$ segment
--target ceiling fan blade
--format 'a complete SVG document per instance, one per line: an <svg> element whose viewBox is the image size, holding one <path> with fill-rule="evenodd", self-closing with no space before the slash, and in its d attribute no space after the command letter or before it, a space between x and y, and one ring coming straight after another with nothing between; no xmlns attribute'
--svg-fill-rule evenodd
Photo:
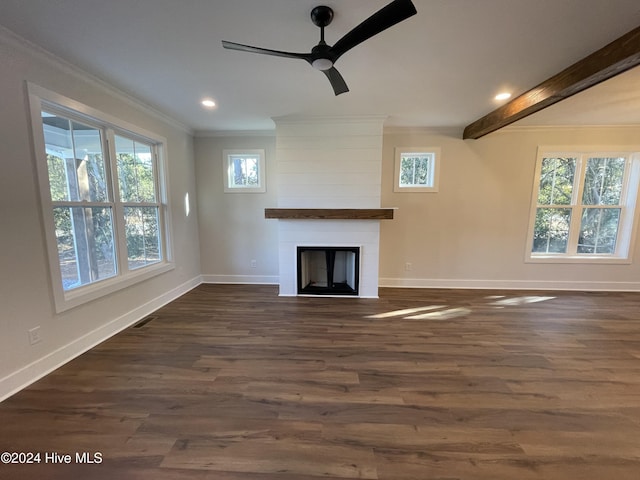
<svg viewBox="0 0 640 480"><path fill-rule="evenodd" d="M257 47L230 42L222 40L222 44L224 48L229 49L253 53L284 57L289 58L300 59L309 61L311 54L288 52L274 50Z"/></svg>
<svg viewBox="0 0 640 480"><path fill-rule="evenodd" d="M387 5L354 28L346 34L331 47L331 51L334 57L334 61L338 59L341 55L359 44L383 31L400 22L414 15L417 11L411 0L395 0Z"/></svg>
<svg viewBox="0 0 640 480"><path fill-rule="evenodd" d="M344 79L335 67L331 67L330 69L323 71L329 80L334 90L336 96L349 91L349 90Z"/></svg>

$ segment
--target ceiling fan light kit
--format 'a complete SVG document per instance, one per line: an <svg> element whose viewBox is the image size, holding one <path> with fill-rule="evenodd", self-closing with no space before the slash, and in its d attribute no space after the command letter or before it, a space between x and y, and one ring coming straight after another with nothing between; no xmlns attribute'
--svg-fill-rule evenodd
<svg viewBox="0 0 640 480"><path fill-rule="evenodd" d="M318 70L323 71L327 70L333 67L333 62L329 59L322 58L318 58L311 63L312 67Z"/></svg>
<svg viewBox="0 0 640 480"><path fill-rule="evenodd" d="M223 48L274 56L305 60L314 68L323 72L329 80L336 96L349 91L345 81L333 64L345 53L359 44L417 13L416 9L411 0L394 0L358 25L346 34L332 46L327 45L324 39L324 28L330 24L335 13L329 6L317 6L311 10L311 21L321 29L321 37L319 43L313 47L311 53L300 53L280 51L240 44L222 40Z"/></svg>

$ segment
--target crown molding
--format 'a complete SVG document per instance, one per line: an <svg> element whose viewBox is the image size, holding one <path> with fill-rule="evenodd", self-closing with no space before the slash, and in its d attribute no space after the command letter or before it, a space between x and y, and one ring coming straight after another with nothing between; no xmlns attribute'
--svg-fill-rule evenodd
<svg viewBox="0 0 640 480"><path fill-rule="evenodd" d="M310 124L315 124L338 123L344 124L369 123L381 124L388 118L387 115L309 115L289 115L276 117L272 117L272 119L276 125Z"/></svg>
<svg viewBox="0 0 640 480"><path fill-rule="evenodd" d="M461 139L463 127L411 127L391 126L389 127L383 127L383 135L437 135L448 136ZM250 136L261 137L276 137L276 130L197 130L193 132L195 138L222 137L246 137ZM343 122L348 121L359 122L353 118L363 118L361 117L298 117L303 120L296 121L291 117L287 117L287 123L294 124L315 122L320 123L334 120Z"/></svg>
<svg viewBox="0 0 640 480"><path fill-rule="evenodd" d="M6 44L9 48L26 55L34 57L54 68L61 70L65 73L88 83L107 92L121 101L140 110L156 119L161 121L190 135L194 133L192 128L167 114L148 104L131 94L109 83L95 75L60 57L40 46L24 38L6 27L0 25L0 43Z"/></svg>
<svg viewBox="0 0 640 480"><path fill-rule="evenodd" d="M527 125L515 126L513 125L504 127L492 133L495 134L521 132L531 132L552 131L556 131L560 130L565 131L569 131L573 130L575 131L599 129L619 130L626 129L632 130L636 129L640 129L640 124L626 124L624 125Z"/></svg>
<svg viewBox="0 0 640 480"><path fill-rule="evenodd" d="M192 134L197 138L222 137L275 137L276 134L275 130L230 130L226 131L220 130L197 130Z"/></svg>
<svg viewBox="0 0 640 480"><path fill-rule="evenodd" d="M462 138L463 127L432 127L426 126L422 127L418 126L385 126L383 130L383 134L398 135L438 135L455 137L459 139Z"/></svg>

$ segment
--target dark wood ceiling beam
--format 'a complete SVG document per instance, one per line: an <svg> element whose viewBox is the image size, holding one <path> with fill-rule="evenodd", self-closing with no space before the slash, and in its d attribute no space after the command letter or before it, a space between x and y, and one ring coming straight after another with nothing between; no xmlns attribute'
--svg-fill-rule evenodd
<svg viewBox="0 0 640 480"><path fill-rule="evenodd" d="M521 95L472 123L464 129L463 139L477 139L564 99L632 68L640 64L640 28L639 26L601 49L591 54Z"/></svg>

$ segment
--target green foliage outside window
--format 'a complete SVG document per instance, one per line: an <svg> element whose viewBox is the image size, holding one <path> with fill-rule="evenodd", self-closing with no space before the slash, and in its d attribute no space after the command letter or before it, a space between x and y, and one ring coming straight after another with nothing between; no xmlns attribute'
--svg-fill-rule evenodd
<svg viewBox="0 0 640 480"><path fill-rule="evenodd" d="M431 174L430 170L431 166L431 157L424 155L413 155L407 154L401 156L400 177L400 186L411 186L430 185L431 181Z"/></svg>
<svg viewBox="0 0 640 480"><path fill-rule="evenodd" d="M578 170L578 159L570 157L549 157L542 160L538 192L532 253L568 253L572 222L580 222L580 229L577 235L577 244L574 248L576 254L615 254L621 210L620 206L625 168L625 159L616 157L594 157L583 160L580 173ZM580 187L582 191L581 198L576 198Z"/></svg>

